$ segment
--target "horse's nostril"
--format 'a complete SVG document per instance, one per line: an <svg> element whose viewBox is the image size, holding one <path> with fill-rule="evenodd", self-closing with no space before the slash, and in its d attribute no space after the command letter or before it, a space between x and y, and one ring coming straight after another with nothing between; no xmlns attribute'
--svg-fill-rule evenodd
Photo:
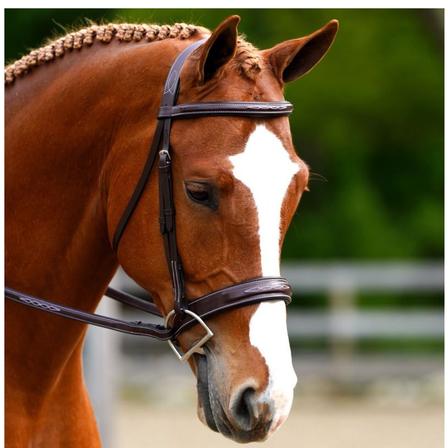
<svg viewBox="0 0 448 448"><path fill-rule="evenodd" d="M235 399L231 411L236 424L244 431L250 431L256 427L259 416L259 411L257 402L255 389L251 387L247 387L240 391L237 397Z"/></svg>

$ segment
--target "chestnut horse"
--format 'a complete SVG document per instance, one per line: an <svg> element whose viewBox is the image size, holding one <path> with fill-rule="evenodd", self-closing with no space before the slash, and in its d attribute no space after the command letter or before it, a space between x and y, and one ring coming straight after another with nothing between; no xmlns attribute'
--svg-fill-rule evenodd
<svg viewBox="0 0 448 448"><path fill-rule="evenodd" d="M334 39L338 25L335 20L308 36L284 42L268 50L259 51L237 35L238 16L231 16L212 32L198 26L115 25L95 26L70 34L30 53L6 69L6 284L18 290L88 311L94 310L119 265L151 295L164 316L172 309L171 285L158 224L157 173L153 173L115 254L110 243L118 221L139 177L156 124L156 115L166 75L177 54L197 39L209 39L190 56L182 72L179 102L218 101L277 101L283 98L283 85L307 73L326 53ZM280 251L284 236L308 180L308 168L294 150L287 118L204 117L174 121L171 136L178 245L184 266L187 295L190 299L257 276L278 276ZM206 356L195 355L188 361L198 381L198 417L212 429L240 442L264 440L284 422L290 410L296 378L291 361L284 301L273 301L231 310L207 321L215 336L207 343ZM7 302L6 309L6 447L100 447L96 423L83 380L81 356L86 325ZM202 334L199 328L193 328L179 336L184 349Z"/></svg>

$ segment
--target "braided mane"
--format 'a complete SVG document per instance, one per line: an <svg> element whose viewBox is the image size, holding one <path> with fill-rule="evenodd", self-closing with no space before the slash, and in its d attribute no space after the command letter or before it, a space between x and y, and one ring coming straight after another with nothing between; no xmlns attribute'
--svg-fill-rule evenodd
<svg viewBox="0 0 448 448"><path fill-rule="evenodd" d="M114 40L118 40L122 42L136 42L143 41L150 42L168 39L187 39L199 33L210 34L209 30L203 27L181 23L170 25L140 24L116 24L112 23L105 25L94 25L68 34L50 42L46 45L29 53L5 68L5 85L10 85L18 78L22 77L39 66L50 62L62 57L66 54L92 45L97 41L106 44ZM255 47L240 36L238 40L237 52L234 59L242 73L251 79L261 70L261 59Z"/></svg>

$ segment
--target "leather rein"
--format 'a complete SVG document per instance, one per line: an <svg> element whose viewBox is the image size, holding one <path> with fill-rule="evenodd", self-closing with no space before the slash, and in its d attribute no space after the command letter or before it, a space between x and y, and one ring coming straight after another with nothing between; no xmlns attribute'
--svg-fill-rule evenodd
<svg viewBox="0 0 448 448"><path fill-rule="evenodd" d="M188 302L186 298L181 260L176 241L175 216L170 149L170 135L172 120L208 116L236 116L260 118L266 118L290 115L293 109L292 104L286 101L262 102L204 102L185 104L175 104L179 91L181 69L190 54L206 41L202 39L193 43L179 54L171 67L165 84L158 116L157 125L147 159L132 195L118 223L112 242L113 249L117 252L120 240L138 204L158 157L160 229L164 242L165 255L170 273L173 292L173 309L165 318L165 325L160 325L135 321L131 322L83 311L49 301L5 287L5 297L13 301L41 310L85 323L135 335L145 336L168 342L180 360L185 361L194 353L203 353L202 346L214 335L203 320L224 311L235 308L272 300L283 300L289 305L292 292L286 279L279 277L261 277L239 283L210 293ZM163 317L154 303L108 287L104 295L150 314ZM205 331L205 335L183 354L177 348L176 338L182 332L197 324L201 325Z"/></svg>

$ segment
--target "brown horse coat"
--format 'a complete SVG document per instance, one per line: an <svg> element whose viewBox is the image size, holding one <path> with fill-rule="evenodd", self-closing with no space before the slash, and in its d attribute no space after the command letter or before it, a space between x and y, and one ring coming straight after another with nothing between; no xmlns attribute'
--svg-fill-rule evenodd
<svg viewBox="0 0 448 448"><path fill-rule="evenodd" d="M6 151L6 285L54 301L93 312L119 263L140 284L151 292L164 314L171 309L170 284L158 228L157 179L153 175L115 255L111 248L111 239L121 213L136 183L151 140L162 86L169 67L178 52L191 42L210 33L199 27L195 32L152 42L111 38L107 46L98 42L81 51L74 50L34 69L29 66L23 80L19 65L7 68L5 137ZM194 298L221 287L263 274L255 205L249 189L233 175L229 157L242 151L258 123L248 119L215 117L175 122L172 135L176 207L178 215L178 242L184 262L188 297ZM83 381L81 355L86 326L14 304L6 303L6 447L92 447L100 445L94 416ZM224 100L267 101L281 100L283 84L305 74L324 56L335 36L338 22L333 21L310 36L285 42L259 53L242 41L236 43L236 16L223 21L205 45L189 59L182 74L180 102ZM232 420L232 390L251 374L258 390L265 390L269 381L269 368L259 350L250 344L248 323L258 306L252 306L213 318L210 324L216 335L209 347L217 364L209 363L209 382L214 381L210 371L222 367L225 389L215 392L225 410L229 437L243 441L264 439L271 430L267 421L255 431L246 430ZM291 161L301 167L288 187L281 209L280 245L307 181L308 171L294 150L286 117L263 124L282 143ZM211 179L219 192L219 211L206 210L186 199L184 180ZM180 339L186 347L201 333L195 328ZM199 416L205 422L204 402L199 401ZM197 374L197 366L192 359L192 369Z"/></svg>

